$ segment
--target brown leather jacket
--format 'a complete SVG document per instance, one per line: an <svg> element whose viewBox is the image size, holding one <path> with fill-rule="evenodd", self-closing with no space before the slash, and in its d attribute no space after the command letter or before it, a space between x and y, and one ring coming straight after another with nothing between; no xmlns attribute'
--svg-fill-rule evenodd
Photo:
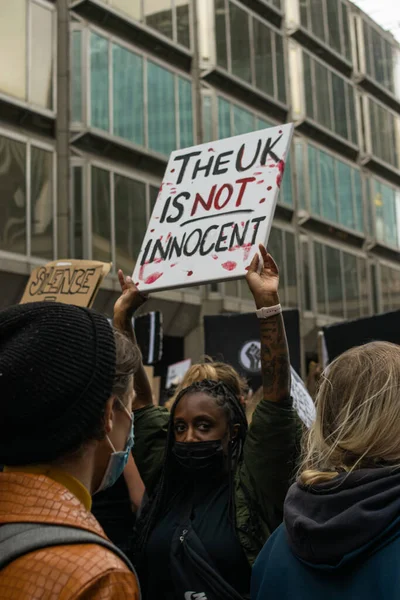
<svg viewBox="0 0 400 600"><path fill-rule="evenodd" d="M136 579L126 566L112 551L94 544L60 546L39 550L23 556L6 566L0 573L0 598L11 598L15 600L26 600L30 598L39 598L43 600L138 600L140 596ZM106 539L104 531L93 516L73 494L60 484L43 475L20 473L0 473L0 524L24 522L67 525L74 526L100 535Z"/></svg>

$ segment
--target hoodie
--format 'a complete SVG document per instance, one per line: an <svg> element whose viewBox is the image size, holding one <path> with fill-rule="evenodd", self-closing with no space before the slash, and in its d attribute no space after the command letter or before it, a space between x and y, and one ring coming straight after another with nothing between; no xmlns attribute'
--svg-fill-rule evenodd
<svg viewBox="0 0 400 600"><path fill-rule="evenodd" d="M284 522L269 539L260 554L253 568L252 587L252 600L291 600L336 599L345 600L392 599L400 597L400 469L389 467L371 469L361 469L350 474L344 473L327 483L315 485L311 488L297 483L292 486L286 498L284 510Z"/></svg>

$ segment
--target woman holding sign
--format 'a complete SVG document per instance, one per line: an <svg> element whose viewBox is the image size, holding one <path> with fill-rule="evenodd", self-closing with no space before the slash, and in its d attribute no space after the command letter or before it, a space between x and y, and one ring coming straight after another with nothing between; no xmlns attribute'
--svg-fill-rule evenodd
<svg viewBox="0 0 400 600"><path fill-rule="evenodd" d="M191 385L178 394L170 415L166 409L143 403L135 405L135 460L150 499L143 509L138 532L136 562L139 567L145 600L166 599L238 600L249 596L251 566L265 541L282 520L282 506L290 481L295 453L296 423L290 400L290 369L287 343L278 294L278 270L271 256L260 246L264 266L258 273L259 257L255 256L245 276L255 300L261 333L261 353L264 397L258 406L249 429L244 411L237 396L222 382L206 380ZM129 280L133 297L138 291Z"/></svg>

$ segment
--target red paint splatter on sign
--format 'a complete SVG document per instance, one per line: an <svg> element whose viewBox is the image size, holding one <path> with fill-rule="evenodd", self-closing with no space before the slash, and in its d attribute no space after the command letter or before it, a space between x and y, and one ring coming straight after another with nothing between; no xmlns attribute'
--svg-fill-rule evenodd
<svg viewBox="0 0 400 600"><path fill-rule="evenodd" d="M243 226L244 228L245 223L243 220L241 223L242 228Z"/></svg>
<svg viewBox="0 0 400 600"><path fill-rule="evenodd" d="M282 134L282 130L279 130L279 134Z"/></svg>
<svg viewBox="0 0 400 600"><path fill-rule="evenodd" d="M212 255L212 257L214 260L218 260L218 255L214 255L216 254Z"/></svg>
<svg viewBox="0 0 400 600"><path fill-rule="evenodd" d="M232 271L237 267L237 263L233 261L227 261L221 265L225 270Z"/></svg>
<svg viewBox="0 0 400 600"><path fill-rule="evenodd" d="M166 238L166 242L167 241L171 238L171 232L169 232Z"/></svg>
<svg viewBox="0 0 400 600"><path fill-rule="evenodd" d="M266 198L262 198L259 202L260 204L265 202Z"/></svg>
<svg viewBox="0 0 400 600"><path fill-rule="evenodd" d="M260 180L256 183L259 184L265 183L264 182L264 180Z"/></svg>
<svg viewBox="0 0 400 600"><path fill-rule="evenodd" d="M163 238L162 234L159 238L159 239L161 242Z"/></svg>
<svg viewBox="0 0 400 600"><path fill-rule="evenodd" d="M178 263L174 263L170 265L171 268L175 267L177 264Z"/></svg>
<svg viewBox="0 0 400 600"><path fill-rule="evenodd" d="M148 276L144 283L147 284L151 284L158 280L158 279L164 274L160 272L156 272L149 276Z"/></svg>
<svg viewBox="0 0 400 600"><path fill-rule="evenodd" d="M267 189L267 191L271 191L272 190L272 186L268 186Z"/></svg>
<svg viewBox="0 0 400 600"><path fill-rule="evenodd" d="M277 186L280 188L282 181L283 176L285 168L285 162L282 160L280 160L277 166L279 171L277 176L276 179Z"/></svg>
<svg viewBox="0 0 400 600"><path fill-rule="evenodd" d="M242 246L242 247L244 251L244 260L247 260L249 256L252 246L252 244L251 243L247 243Z"/></svg>
<svg viewBox="0 0 400 600"><path fill-rule="evenodd" d="M270 168L275 168L276 164L274 163L272 163L268 165Z"/></svg>
<svg viewBox="0 0 400 600"><path fill-rule="evenodd" d="M193 271L191 270L190 269L187 273L187 276L189 276L193 275Z"/></svg>
<svg viewBox="0 0 400 600"><path fill-rule="evenodd" d="M142 280L144 279L144 271L145 267L148 263L148 261L145 261L145 263L141 265L139 272L139 279Z"/></svg>
<svg viewBox="0 0 400 600"><path fill-rule="evenodd" d="M157 264L161 263L162 261L163 263L163 259L159 257L160 258L155 258L153 262Z"/></svg>
<svg viewBox="0 0 400 600"><path fill-rule="evenodd" d="M175 171L174 167L172 170L171 168L171 173L174 173Z"/></svg>
<svg viewBox="0 0 400 600"><path fill-rule="evenodd" d="M208 152L214 152L216 151L212 148L210 148L209 147Z"/></svg>
<svg viewBox="0 0 400 600"><path fill-rule="evenodd" d="M262 172L255 172L254 174L255 176L262 175Z"/></svg>

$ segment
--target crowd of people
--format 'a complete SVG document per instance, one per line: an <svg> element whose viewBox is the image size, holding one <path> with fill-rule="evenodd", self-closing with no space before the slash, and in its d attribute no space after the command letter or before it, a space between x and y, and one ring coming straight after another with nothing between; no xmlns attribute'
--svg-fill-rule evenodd
<svg viewBox="0 0 400 600"><path fill-rule="evenodd" d="M114 307L114 328L94 310L64 304L43 302L13 306L0 312L0 465L0 598L106 600L241 600L330 598L394 598L399 568L400 505L398 489L400 446L400 347L384 342L372 342L342 354L318 375L319 384L315 392L316 420L306 432L292 406L290 391L290 360L278 292L279 274L274 260L261 245L245 275L260 323L262 388L249 400L247 383L230 365L209 361L191 366L167 406L156 406L132 326L132 316L145 300L131 279L120 272L121 294Z"/></svg>

